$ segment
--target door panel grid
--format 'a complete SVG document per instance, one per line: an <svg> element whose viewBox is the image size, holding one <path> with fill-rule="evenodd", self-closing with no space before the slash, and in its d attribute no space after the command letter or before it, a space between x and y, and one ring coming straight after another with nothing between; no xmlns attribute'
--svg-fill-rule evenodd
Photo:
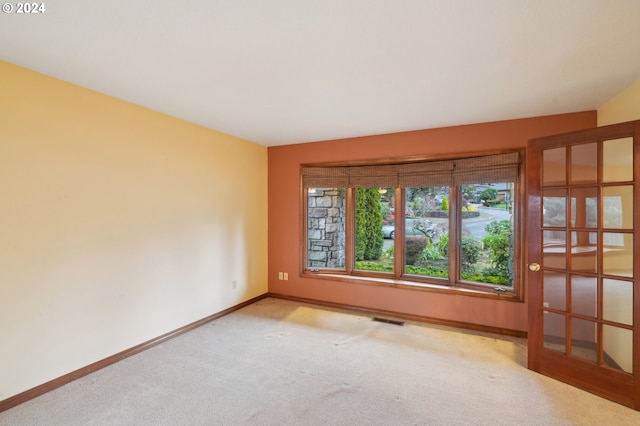
<svg viewBox="0 0 640 426"><path fill-rule="evenodd" d="M637 384L640 360L636 324L639 318L640 297L635 284L638 273L635 258L639 236L635 232L639 222L634 216L640 195L636 182L639 176L638 143L640 121L532 140L529 144L531 162L527 170L527 190L529 198L529 234L528 249L530 270L527 275L530 295L529 308L529 367L538 371L640 410L640 390Z"/></svg>
<svg viewBox="0 0 640 426"><path fill-rule="evenodd" d="M560 276L544 284L548 294L565 292L564 309L554 309L548 301L543 308L544 321L543 328L545 348L558 351L604 367L632 371L633 348L627 346L624 331L629 324L621 324L611 321L607 324L607 347L604 343L603 292L603 276L610 276L618 281L626 277L633 278L633 234L631 229L623 230L623 222L630 223L633 219L628 217L633 205L633 182L625 182L625 186L608 187L605 178L618 183L621 178L630 176L628 170L619 170L615 173L603 171L609 168L601 159L603 152L609 152L609 157L617 160L615 168L632 169L632 163L624 162L603 147L609 140L543 150L543 158L554 160L544 162L542 167L543 219L541 230L544 243L553 235L570 236L569 241L561 238L555 246L543 247L543 271L554 269L566 269L555 273ZM614 146L626 152L632 140L628 138L613 142ZM613 226L619 232L605 232L604 224ZM606 298L617 298L617 293L609 291ZM618 303L607 300L609 307ZM563 178L557 170L561 170L566 174ZM603 349L613 349L611 354Z"/></svg>

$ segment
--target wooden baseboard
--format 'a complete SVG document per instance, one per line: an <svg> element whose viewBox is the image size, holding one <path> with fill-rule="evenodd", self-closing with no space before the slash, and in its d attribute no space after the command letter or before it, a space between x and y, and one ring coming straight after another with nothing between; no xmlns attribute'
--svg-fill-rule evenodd
<svg viewBox="0 0 640 426"><path fill-rule="evenodd" d="M477 331L522 338L527 338L527 332L523 331L463 322L409 314L397 312L343 304L312 299L303 298L274 293L267 293L268 297L276 298L327 307L361 312L372 315L382 315L400 319L446 326Z"/></svg>
<svg viewBox="0 0 640 426"><path fill-rule="evenodd" d="M267 294L263 294L217 313L167 333L106 358L40 385L4 400L0 401L0 413L27 401L64 385L124 359L141 352L177 336L187 332L228 314L252 304L267 297Z"/></svg>

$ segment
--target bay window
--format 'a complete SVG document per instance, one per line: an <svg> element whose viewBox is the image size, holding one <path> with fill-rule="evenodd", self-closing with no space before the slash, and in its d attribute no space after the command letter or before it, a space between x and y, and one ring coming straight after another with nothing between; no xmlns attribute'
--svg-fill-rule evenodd
<svg viewBox="0 0 640 426"><path fill-rule="evenodd" d="M522 287L520 280L520 249L516 243L523 227L518 226L521 206L521 151L471 155L458 158L397 161L393 163L309 165L302 166L304 248L302 258L303 274L326 278L384 285L405 286L443 291L457 291L472 295L497 295L521 299Z"/></svg>

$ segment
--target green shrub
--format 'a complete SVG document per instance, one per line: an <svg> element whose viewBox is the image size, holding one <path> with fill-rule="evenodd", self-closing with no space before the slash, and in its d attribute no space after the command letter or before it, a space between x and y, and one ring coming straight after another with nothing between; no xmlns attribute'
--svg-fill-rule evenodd
<svg viewBox="0 0 640 426"><path fill-rule="evenodd" d="M481 241L470 235L467 235L461 239L462 256L461 260L462 270L468 273L474 270L474 266L478 261L483 248ZM442 255L441 259L447 258L449 253L449 243L448 234L445 233L441 235L440 239L437 244L438 252ZM432 259L436 261L440 259Z"/></svg>
<svg viewBox="0 0 640 426"><path fill-rule="evenodd" d="M443 256L444 257L448 257L449 246L448 245L449 241L448 240L448 233L443 233L441 236L439 241L437 245L440 252Z"/></svg>
<svg viewBox="0 0 640 426"><path fill-rule="evenodd" d="M447 211L445 210L449 210L448 198L445 195L442 200L442 204L441 209Z"/></svg>
<svg viewBox="0 0 640 426"><path fill-rule="evenodd" d="M440 268L429 266L422 266L406 265L405 269L405 273L425 276L447 278L448 276L448 268L447 270Z"/></svg>
<svg viewBox="0 0 640 426"><path fill-rule="evenodd" d="M391 245L383 254L383 258L384 258L392 260L394 259L394 245Z"/></svg>
<svg viewBox="0 0 640 426"><path fill-rule="evenodd" d="M484 245L489 251L489 256L488 261L494 266L496 275L503 277L509 278L510 274L511 252L511 240L512 232L510 220L502 220L500 221L493 221L486 225L485 229L487 233L483 240Z"/></svg>
<svg viewBox="0 0 640 426"><path fill-rule="evenodd" d="M440 251L438 246L433 243L431 239L428 239L425 247L420 255L419 260L424 261L435 261L444 259L443 255Z"/></svg>
<svg viewBox="0 0 640 426"><path fill-rule="evenodd" d="M383 218L380 205L380 194L377 188L356 188L356 235L355 254L356 260L376 260L380 258L382 253L383 239L382 226L383 222Z"/></svg>
<svg viewBox="0 0 640 426"><path fill-rule="evenodd" d="M393 265L385 265L381 263L374 262L368 261L356 261L355 264L355 268L359 270L373 271L388 272L393 272Z"/></svg>
<svg viewBox="0 0 640 426"><path fill-rule="evenodd" d="M472 273L471 274L463 272L461 275L462 279L479 282L507 286L512 286L511 280L507 277L492 275L489 272L485 271L480 275Z"/></svg>
<svg viewBox="0 0 640 426"><path fill-rule="evenodd" d="M467 235L461 239L462 254L461 263L463 268L461 269L469 271L473 269L473 265L478 262L480 254L482 250L482 242L470 235Z"/></svg>

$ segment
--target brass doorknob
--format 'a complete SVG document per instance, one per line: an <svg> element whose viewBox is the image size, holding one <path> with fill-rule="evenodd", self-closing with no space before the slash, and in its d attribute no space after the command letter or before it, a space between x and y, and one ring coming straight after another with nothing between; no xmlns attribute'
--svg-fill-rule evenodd
<svg viewBox="0 0 640 426"><path fill-rule="evenodd" d="M541 267L540 264L536 263L532 263L528 265L528 266L530 270L535 272L539 271Z"/></svg>

